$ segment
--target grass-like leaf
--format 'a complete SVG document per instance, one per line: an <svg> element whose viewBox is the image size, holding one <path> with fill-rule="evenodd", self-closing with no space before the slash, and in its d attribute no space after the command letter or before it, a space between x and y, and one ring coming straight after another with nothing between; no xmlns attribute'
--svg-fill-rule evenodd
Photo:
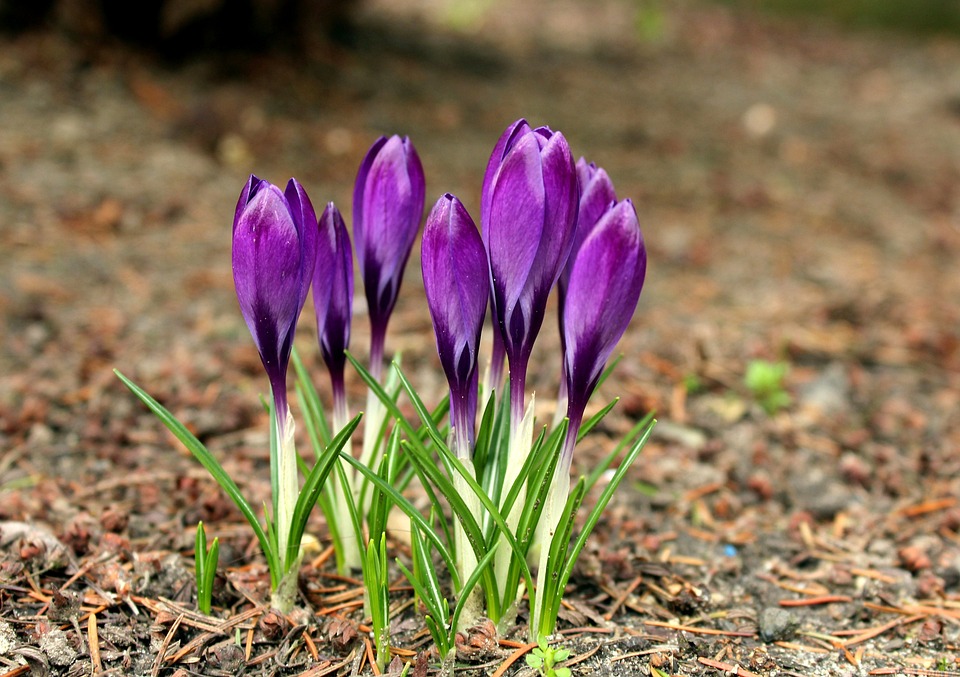
<svg viewBox="0 0 960 677"><path fill-rule="evenodd" d="M147 407L195 457L231 499L249 523L257 538L268 565L271 578L271 588L275 588L283 573L280 558L276 546L276 538L272 542L264 528L236 484L217 460L196 437L165 408L156 400L115 368L114 373ZM267 520L269 530L269 517Z"/></svg>
<svg viewBox="0 0 960 677"><path fill-rule="evenodd" d="M297 377L296 384L298 397L304 409L305 417L309 418L316 427L316 434L323 443L322 447L314 442L314 449L323 448L329 444L332 434L327 422L321 399L310 375L302 361L296 348L294 347L291 354L292 360Z"/></svg>
<svg viewBox="0 0 960 677"><path fill-rule="evenodd" d="M602 462L595 467L587 477L587 490L589 491L609 468L613 462L620 454L624 448L629 448L634 442L650 425L654 417L654 413L650 412L639 421L638 421L605 458Z"/></svg>
<svg viewBox="0 0 960 677"><path fill-rule="evenodd" d="M198 524L195 539L195 569L197 600L197 605L200 612L209 615L212 608L212 596L213 588L219 556L219 539L215 537L208 551L205 531L202 520Z"/></svg>
<svg viewBox="0 0 960 677"><path fill-rule="evenodd" d="M581 425L577 438L578 443L588 434L593 430L596 425L600 423L619 401L619 398L615 398L602 409Z"/></svg>
<svg viewBox="0 0 960 677"><path fill-rule="evenodd" d="M310 513L330 472L337 464L340 452L360 422L363 414L359 414L331 439L330 443L307 477L303 487L298 495L293 514L286 565L291 565L298 555L300 542Z"/></svg>
<svg viewBox="0 0 960 677"><path fill-rule="evenodd" d="M381 534L379 538L370 540L366 552L364 571L364 580L370 605L371 622L376 648L376 662L381 672L390 658L389 635L389 597L388 590L389 584L387 568L386 545L386 534Z"/></svg>
<svg viewBox="0 0 960 677"><path fill-rule="evenodd" d="M568 582L580 553L610 500L649 438L656 423L656 419L651 419L639 438L635 441L621 462L610 481L604 489L597 502L589 513L583 528L577 539L570 548L566 561L561 569L556 589L562 592ZM550 613L550 625L547 634L552 634L559 608L560 600L558 594Z"/></svg>
<svg viewBox="0 0 960 677"><path fill-rule="evenodd" d="M341 452L340 457L362 474L382 491L387 494L395 505L420 527L426 537L437 550L454 580L455 587L459 587L460 582L456 572L455 562L449 550L434 532L425 517L401 494L375 472L351 456Z"/></svg>

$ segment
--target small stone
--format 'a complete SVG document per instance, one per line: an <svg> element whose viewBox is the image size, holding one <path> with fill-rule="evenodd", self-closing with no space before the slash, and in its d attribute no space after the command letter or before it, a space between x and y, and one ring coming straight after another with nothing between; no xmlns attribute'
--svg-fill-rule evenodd
<svg viewBox="0 0 960 677"><path fill-rule="evenodd" d="M653 434L657 438L669 442L675 443L694 450L699 451L706 447L708 440L706 434L702 431L694 427L677 424L669 421L658 422Z"/></svg>
<svg viewBox="0 0 960 677"><path fill-rule="evenodd" d="M906 546L898 550L898 557L902 566L910 572L915 573L924 569L929 569L932 565L930 558L920 547L912 546Z"/></svg>
<svg viewBox="0 0 960 677"><path fill-rule="evenodd" d="M799 625L798 620L789 611L776 607L767 607L761 611L758 621L758 631L761 639L765 642L769 643L788 640L793 637Z"/></svg>
<svg viewBox="0 0 960 677"><path fill-rule="evenodd" d="M835 362L827 367L817 378L800 388L799 399L800 408L823 415L835 414L849 409L851 385L849 376L845 367L841 363Z"/></svg>

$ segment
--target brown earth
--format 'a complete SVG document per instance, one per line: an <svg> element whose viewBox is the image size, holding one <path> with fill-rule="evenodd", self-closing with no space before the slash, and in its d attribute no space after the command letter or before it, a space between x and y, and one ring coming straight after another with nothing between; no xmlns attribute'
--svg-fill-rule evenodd
<svg viewBox="0 0 960 677"><path fill-rule="evenodd" d="M583 443L574 465L586 470L640 415L657 410L658 430L587 547L561 620L574 674L779 675L960 674L960 274L960 45L955 40L844 32L818 23L779 20L693 2L641 13L631 2L489 3L465 18L449 8L473 5L426 1L365 4L349 47L316 42L306 55L199 57L174 68L128 46L79 44L51 29L0 38L0 519L0 674L346 674L361 668L361 611L331 609L356 591L321 560L305 567L301 589L314 610L285 623L264 614L264 566L239 515L197 464L114 378L112 367L125 371L175 412L222 460L255 504L267 497L266 421L257 398L267 385L233 297L228 236L236 197L250 171L277 183L298 176L318 205L334 199L347 214L356 165L377 134L409 133L427 168L428 202L445 190L458 194L475 216L484 164L500 131L519 116L564 131L575 152L607 168L619 192L637 204L650 256L648 280L634 323L621 344L624 359L597 399L624 398L603 427ZM429 402L444 390L414 256L387 347L403 353L407 372ZM193 615L192 538L201 517L223 544L215 623ZM769 417L742 383L748 364L758 359L786 361L791 405ZM547 416L556 386L558 342L548 317L530 376ZM406 592L399 591L393 644L414 654L429 648ZM493 673L525 639L523 631L460 658L477 673ZM308 308L297 341L325 387ZM356 319L353 348L363 354L369 331L361 312Z"/></svg>

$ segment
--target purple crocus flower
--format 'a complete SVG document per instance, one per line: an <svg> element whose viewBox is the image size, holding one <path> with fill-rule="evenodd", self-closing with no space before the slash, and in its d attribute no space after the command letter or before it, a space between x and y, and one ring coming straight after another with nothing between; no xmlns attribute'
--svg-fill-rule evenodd
<svg viewBox="0 0 960 677"><path fill-rule="evenodd" d="M316 220L314 209L303 187L294 179L290 179L284 191L252 174L238 199L233 228L232 265L236 291L241 311L253 338L270 381L278 424L283 427L287 411L286 374L297 321L308 293L313 273L317 247Z"/></svg>
<svg viewBox="0 0 960 677"><path fill-rule="evenodd" d="M562 134L543 126L532 131L524 119L507 128L495 147L488 166L481 199L482 233L490 264L493 313L510 367L512 421L517 424L523 413L526 370L534 341L541 327L547 298L568 257L576 228L579 193L575 165L568 145Z"/></svg>
<svg viewBox="0 0 960 677"><path fill-rule="evenodd" d="M469 457L473 442L478 389L477 355L482 326L487 304L489 271L482 240L471 217L461 202L453 194L442 195L427 218L422 239L421 259L424 288L436 335L439 356L450 387L451 418L457 437L457 454L462 457Z"/></svg>
<svg viewBox="0 0 960 677"><path fill-rule="evenodd" d="M624 200L606 211L583 242L571 269L564 306L564 358L568 397L567 414L570 423L559 472L567 472L585 407L615 346L625 331L634 313L644 283L647 256L635 208L630 200Z"/></svg>
<svg viewBox="0 0 960 677"><path fill-rule="evenodd" d="M334 414L338 428L346 423L347 409L346 395L344 382L345 352L349 346L354 288L354 276L351 244L343 218L334 203L329 202L319 221L319 232L316 263L313 275L313 297L321 352L330 374L334 400Z"/></svg>
<svg viewBox="0 0 960 677"><path fill-rule="evenodd" d="M354 238L360 270L363 277L371 324L371 372L378 377L382 366L383 346L388 320L396 301L406 263L417 234L425 203L425 179L421 162L409 137L380 137L371 147L360 166L355 185L353 200Z"/></svg>
<svg viewBox="0 0 960 677"><path fill-rule="evenodd" d="M604 213L613 206L617 199L613 184L605 170L594 163L588 163L582 156L577 162L576 167L580 196L578 208L578 223L569 257L558 281L559 300L561 308L573 263L582 243L591 232Z"/></svg>
<svg viewBox="0 0 960 677"><path fill-rule="evenodd" d="M578 214L578 224L569 256L557 283L558 299L558 321L562 353L565 347L564 328L564 301L571 271L578 252L583 241L592 231L604 213L616 203L616 196L613 184L605 170L581 157L576 165L580 195ZM566 399L566 367L564 363L558 394L558 415L562 412Z"/></svg>

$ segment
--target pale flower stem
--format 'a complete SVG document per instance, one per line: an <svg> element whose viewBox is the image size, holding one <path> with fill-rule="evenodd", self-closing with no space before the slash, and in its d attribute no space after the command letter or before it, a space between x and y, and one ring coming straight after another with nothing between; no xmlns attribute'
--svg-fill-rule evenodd
<svg viewBox="0 0 960 677"><path fill-rule="evenodd" d="M547 493L548 498L532 539L530 549L531 557L536 557L539 548L549 549L551 541L559 520L559 512L562 511L569 492L570 480L569 476L572 458L580 426L580 417L575 413L567 413L578 420L569 420L567 432L552 482L552 488ZM563 492L562 502L554 501L557 515L553 516L550 511L551 501L555 496L559 496ZM562 489L561 485L565 485L566 491ZM533 560L527 559L531 564Z"/></svg>
<svg viewBox="0 0 960 677"><path fill-rule="evenodd" d="M368 389L364 425L364 435L360 461L369 468L375 469L373 462L379 448L379 431L382 426L386 411L382 403L372 391ZM385 339L385 327L374 326L372 329L370 359L369 369L370 373L378 383L382 381L384 345ZM363 478L358 472L353 478L354 495L359 496ZM366 515L367 506L357 506Z"/></svg>
<svg viewBox="0 0 960 677"><path fill-rule="evenodd" d="M378 437L386 411L381 401L372 391L368 391L366 412L364 418L364 436L360 460L365 466L375 469L372 463L380 445Z"/></svg>
<svg viewBox="0 0 960 677"><path fill-rule="evenodd" d="M360 541L355 535L348 505L348 499L338 475L335 471L330 477L335 518L338 529L339 544L343 570L338 573L348 576L352 570L361 568L363 554ZM333 429L335 433L343 429L349 421L349 411L343 388L334 391ZM351 487L353 486L353 468L340 458L337 462L343 470ZM352 454L352 438L348 438L343 448L345 453Z"/></svg>
<svg viewBox="0 0 960 677"><path fill-rule="evenodd" d="M533 437L535 397L532 396L526 412L515 426L512 421L502 493L503 499L508 494L529 454ZM495 573L498 581L504 581L514 554L504 538L495 556ZM511 532L515 534L526 496L525 488L520 491L509 513L504 517ZM502 590L502 598L505 609L509 598L515 591L516 597L510 602L514 604L521 594L520 590L516 591Z"/></svg>
<svg viewBox="0 0 960 677"><path fill-rule="evenodd" d="M478 560L460 520L454 520L453 526L457 563L461 584L465 583L477 568ZM482 591L478 585L471 591L460 616L457 631L465 630L475 624L483 612ZM453 483L456 491L465 501L471 514L479 521L481 517L479 500L460 473L454 473ZM471 476L475 473L472 461L468 458L461 457L460 459ZM462 590L457 592L462 595Z"/></svg>
<svg viewBox="0 0 960 677"><path fill-rule="evenodd" d="M575 421L568 427L560 460L556 468L551 487L548 491L532 547L539 547L539 561L536 576L536 590L535 599L531 613L530 636L533 641L538 641L542 619L544 603L547 564L553 538L558 528L570 491L570 461L579 431L579 421ZM561 557L565 556L566 550L561 551ZM563 594L561 589L557 594Z"/></svg>
<svg viewBox="0 0 960 677"><path fill-rule="evenodd" d="M278 474L278 487L276 525L281 566L285 570L289 555L288 550L293 544L289 543L294 511L299 492L298 471L294 438L295 422L288 408L282 411L277 407L277 438L278 460L277 468Z"/></svg>

